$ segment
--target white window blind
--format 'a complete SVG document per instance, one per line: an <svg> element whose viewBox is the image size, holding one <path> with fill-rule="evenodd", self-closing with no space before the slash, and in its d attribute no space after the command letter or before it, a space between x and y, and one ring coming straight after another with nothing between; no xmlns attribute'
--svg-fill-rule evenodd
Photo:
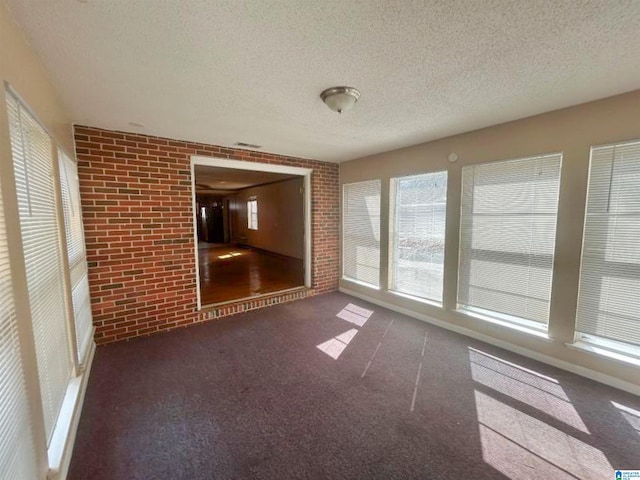
<svg viewBox="0 0 640 480"><path fill-rule="evenodd" d="M58 228L54 184L52 143L48 134L11 94L7 92L7 102L15 177L30 307L33 324L39 380L41 388L46 435L49 443L72 372L72 364L68 346L60 237Z"/></svg>
<svg viewBox="0 0 640 480"><path fill-rule="evenodd" d="M460 231L460 250L458 302L461 308L509 321L522 321L535 328L546 328L549 314L561 164L562 155L556 154L463 167L462 205Z"/></svg>
<svg viewBox="0 0 640 480"><path fill-rule="evenodd" d="M355 280L375 287L379 287L380 241L380 206L381 184L380 179L343 185L343 222L342 226L343 244L343 276L348 279Z"/></svg>
<svg viewBox="0 0 640 480"><path fill-rule="evenodd" d="M248 228L252 230L258 230L258 205L256 197L249 199L247 203L247 208Z"/></svg>
<svg viewBox="0 0 640 480"><path fill-rule="evenodd" d="M77 169L77 164L60 149L58 153L63 212L64 216L65 232L72 289L72 295L77 346L79 363L83 363L91 343L93 331L87 267L79 185Z"/></svg>
<svg viewBox="0 0 640 480"><path fill-rule="evenodd" d="M632 143L592 148L585 224L577 317L577 330L582 333L619 341L640 347L640 141Z"/></svg>
<svg viewBox="0 0 640 480"><path fill-rule="evenodd" d="M435 301L442 302L446 212L447 172L444 171L393 179L391 183L393 204L392 208L391 257L392 264L391 275L391 289L405 294Z"/></svg>
<svg viewBox="0 0 640 480"><path fill-rule="evenodd" d="M28 408L29 403L25 385L25 377L18 338L16 313L14 307L13 289L9 261L3 203L0 201L0 366L1 370L0 381L0 479L35 479L39 477L35 456L35 449Z"/></svg>

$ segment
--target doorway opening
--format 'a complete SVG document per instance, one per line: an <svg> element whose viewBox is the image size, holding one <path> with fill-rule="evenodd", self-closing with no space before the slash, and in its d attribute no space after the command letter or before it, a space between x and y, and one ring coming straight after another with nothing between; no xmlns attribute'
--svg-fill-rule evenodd
<svg viewBox="0 0 640 480"><path fill-rule="evenodd" d="M194 156L191 160L198 292L198 308L250 299L311 285L310 264L311 240L310 215L310 169Z"/></svg>

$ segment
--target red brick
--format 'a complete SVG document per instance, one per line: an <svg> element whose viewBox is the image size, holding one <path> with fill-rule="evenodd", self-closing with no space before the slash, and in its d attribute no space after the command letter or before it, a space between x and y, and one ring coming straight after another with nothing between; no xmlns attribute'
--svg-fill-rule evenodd
<svg viewBox="0 0 640 480"><path fill-rule="evenodd" d="M118 132L77 125L75 132L87 250L96 342L100 344L124 340L182 327L209 320L337 289L339 276L338 267L339 189L337 164L163 138ZM196 307L195 255L194 251L189 154L312 168L312 290L271 296L264 299L238 303L207 311L198 311Z"/></svg>

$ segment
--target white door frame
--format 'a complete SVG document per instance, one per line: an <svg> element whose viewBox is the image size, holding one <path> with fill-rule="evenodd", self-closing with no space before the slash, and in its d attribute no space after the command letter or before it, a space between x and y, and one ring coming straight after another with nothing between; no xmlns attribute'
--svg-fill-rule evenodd
<svg viewBox="0 0 640 480"><path fill-rule="evenodd" d="M304 254L303 263L305 288L311 288L311 246L312 242L311 233L311 176L313 169L245 161L233 160L196 155L192 155L190 163L191 175L193 220L196 269L197 301L198 311L202 308L200 291L198 247L196 202L195 169L196 165L237 169L296 175L304 177Z"/></svg>

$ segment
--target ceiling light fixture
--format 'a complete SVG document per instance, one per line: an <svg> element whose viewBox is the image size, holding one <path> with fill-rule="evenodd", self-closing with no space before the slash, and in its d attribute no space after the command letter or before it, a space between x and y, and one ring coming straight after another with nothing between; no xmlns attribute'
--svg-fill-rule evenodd
<svg viewBox="0 0 640 480"><path fill-rule="evenodd" d="M324 103L332 110L340 113L351 108L358 100L360 96L360 92L356 89L352 87L342 86L328 88L320 94L320 96Z"/></svg>

